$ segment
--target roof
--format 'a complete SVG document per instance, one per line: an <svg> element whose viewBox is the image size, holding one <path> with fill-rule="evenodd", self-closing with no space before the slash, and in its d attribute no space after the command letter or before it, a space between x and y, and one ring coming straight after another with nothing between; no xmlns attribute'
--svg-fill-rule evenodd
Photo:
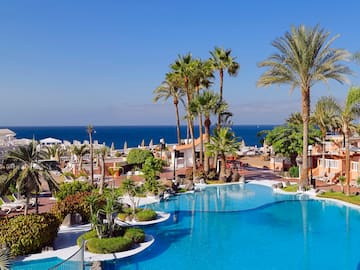
<svg viewBox="0 0 360 270"><path fill-rule="evenodd" d="M16 136L16 133L12 131L9 129L0 129L0 135L1 137L8 136L13 137L11 136Z"/></svg>
<svg viewBox="0 0 360 270"><path fill-rule="evenodd" d="M43 144L59 144L63 142L61 140L49 137L50 138L47 138L40 140L40 143Z"/></svg>
<svg viewBox="0 0 360 270"><path fill-rule="evenodd" d="M190 144L176 145L176 150L179 151L190 149L192 148L192 143L188 143ZM195 140L195 146L201 145L200 144L200 137ZM206 134L203 134L203 138L204 144L207 137Z"/></svg>

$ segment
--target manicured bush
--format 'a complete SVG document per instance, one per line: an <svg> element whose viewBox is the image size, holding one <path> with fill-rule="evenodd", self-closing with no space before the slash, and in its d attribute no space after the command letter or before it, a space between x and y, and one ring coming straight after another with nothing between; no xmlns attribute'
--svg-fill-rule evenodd
<svg viewBox="0 0 360 270"><path fill-rule="evenodd" d="M60 184L59 191L56 192L55 196L57 199L58 200L62 200L68 196L71 195L78 193L76 192L81 192L90 191L94 188L88 183L79 181L73 181L75 182L68 183L64 183Z"/></svg>
<svg viewBox="0 0 360 270"><path fill-rule="evenodd" d="M148 221L155 220L157 216L156 212L154 210L150 209L144 209L136 214L136 220L141 221Z"/></svg>
<svg viewBox="0 0 360 270"><path fill-rule="evenodd" d="M145 234L143 230L139 228L128 228L125 232L124 236L122 237L126 238L131 239L133 243L140 243L144 242L145 238Z"/></svg>
<svg viewBox="0 0 360 270"><path fill-rule="evenodd" d="M293 166L289 168L289 173L290 177L296 178L299 177L299 168L297 166Z"/></svg>
<svg viewBox="0 0 360 270"><path fill-rule="evenodd" d="M114 238L105 238L101 239L97 238L93 238L89 239L86 243L86 246L89 251L93 253L98 253L102 254L120 252L125 251L131 249L132 245L133 244L132 239L125 237L116 237Z"/></svg>
<svg viewBox="0 0 360 270"><path fill-rule="evenodd" d="M10 249L10 255L15 256L23 255L40 252L43 247L52 245L55 238L56 238L59 226L59 220L53 215L49 213L42 214L38 214L20 215L0 220L0 243L5 243Z"/></svg>

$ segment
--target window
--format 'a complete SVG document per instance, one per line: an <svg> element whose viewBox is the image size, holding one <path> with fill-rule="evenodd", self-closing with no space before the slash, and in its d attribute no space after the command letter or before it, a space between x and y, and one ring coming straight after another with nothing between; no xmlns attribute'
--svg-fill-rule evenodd
<svg viewBox="0 0 360 270"><path fill-rule="evenodd" d="M320 162L320 166L322 167L329 168L335 168L335 169L339 167L339 160L327 159L325 159L325 166L323 166L323 161L321 158Z"/></svg>
<svg viewBox="0 0 360 270"><path fill-rule="evenodd" d="M358 171L358 164L360 163L356 162L351 162L351 170L354 171Z"/></svg>

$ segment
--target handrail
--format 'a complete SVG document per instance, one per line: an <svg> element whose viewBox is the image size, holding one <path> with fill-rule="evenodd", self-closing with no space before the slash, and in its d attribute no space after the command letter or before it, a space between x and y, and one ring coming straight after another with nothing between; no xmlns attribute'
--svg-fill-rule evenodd
<svg viewBox="0 0 360 270"><path fill-rule="evenodd" d="M84 255L85 241L83 241L80 248L72 255L68 258L62 262L50 268L47 269L49 270L68 270L66 269L73 270L84 270Z"/></svg>

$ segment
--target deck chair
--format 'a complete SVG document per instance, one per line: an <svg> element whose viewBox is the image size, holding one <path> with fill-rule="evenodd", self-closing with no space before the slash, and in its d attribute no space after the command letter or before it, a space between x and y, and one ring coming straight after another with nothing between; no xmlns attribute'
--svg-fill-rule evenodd
<svg viewBox="0 0 360 270"><path fill-rule="evenodd" d="M7 199L4 200L5 197L0 197L1 206L1 210L8 214L13 211L22 211L24 208L26 204L21 202L6 202L9 200Z"/></svg>

